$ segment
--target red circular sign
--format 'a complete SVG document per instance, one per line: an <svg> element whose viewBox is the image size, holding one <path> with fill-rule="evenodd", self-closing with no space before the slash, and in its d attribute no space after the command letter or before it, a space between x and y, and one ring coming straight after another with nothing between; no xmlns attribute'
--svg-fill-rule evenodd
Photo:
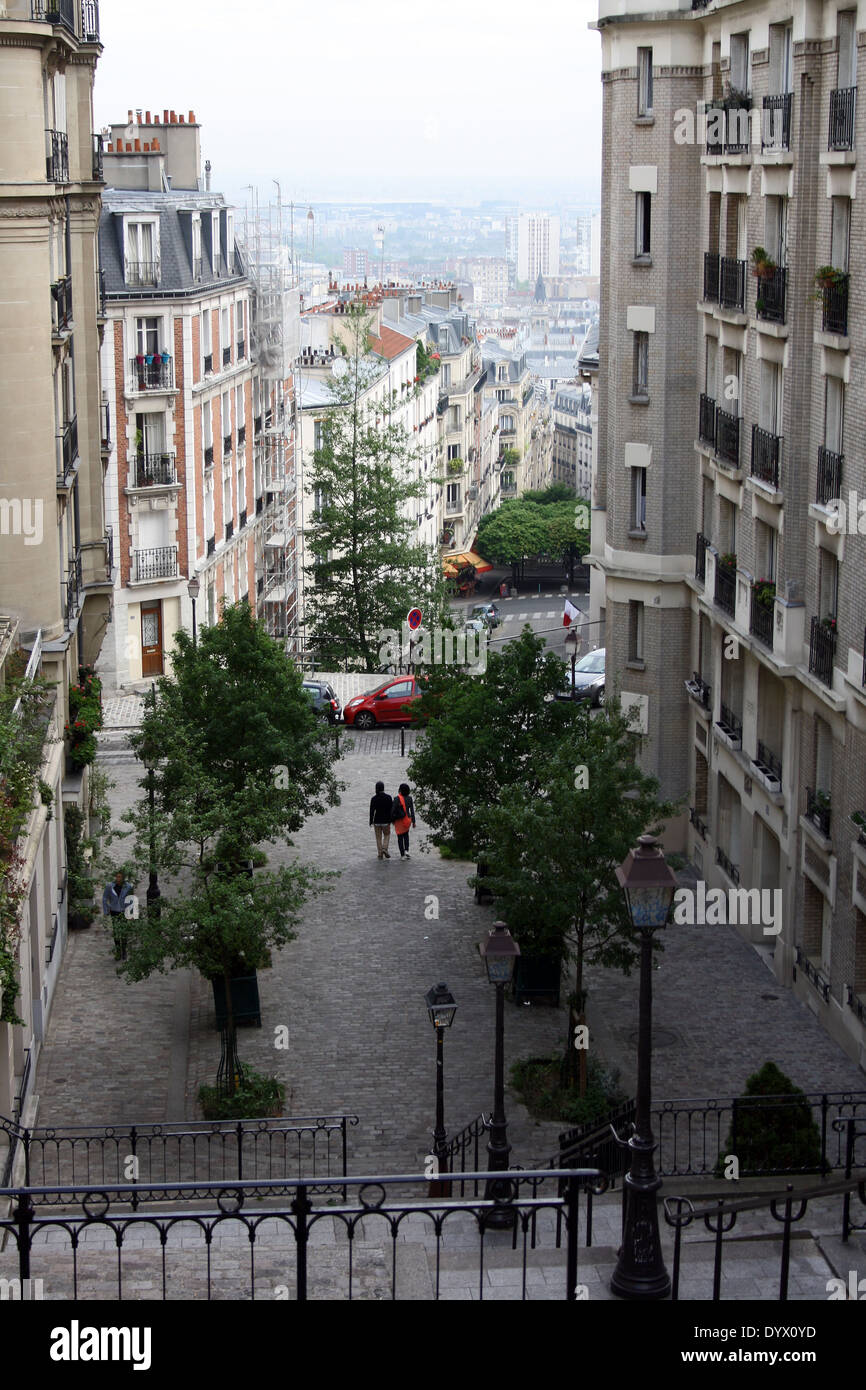
<svg viewBox="0 0 866 1390"><path fill-rule="evenodd" d="M407 616L407 623L411 630L416 630L420 625L422 621L422 611L417 607L410 610Z"/></svg>

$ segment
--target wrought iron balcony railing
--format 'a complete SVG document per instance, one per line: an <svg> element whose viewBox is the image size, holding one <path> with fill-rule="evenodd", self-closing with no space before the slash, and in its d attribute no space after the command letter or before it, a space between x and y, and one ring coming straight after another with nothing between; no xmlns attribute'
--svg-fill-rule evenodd
<svg viewBox="0 0 866 1390"><path fill-rule="evenodd" d="M160 275L160 266L158 261L132 260L126 259L125 264L125 282L129 287L144 288L151 288L158 286Z"/></svg>
<svg viewBox="0 0 866 1390"><path fill-rule="evenodd" d="M822 323L823 331L847 335L848 327L849 276L845 274L832 284L824 286L822 290Z"/></svg>
<svg viewBox="0 0 866 1390"><path fill-rule="evenodd" d="M830 94L828 149L832 151L844 151L854 149L854 123L856 103L856 87L850 88L832 90Z"/></svg>
<svg viewBox="0 0 866 1390"><path fill-rule="evenodd" d="M68 138L67 133L51 129L46 129L46 178L48 182L59 183L68 183L69 179Z"/></svg>
<svg viewBox="0 0 866 1390"><path fill-rule="evenodd" d="M699 440L715 449L716 439L716 401L701 392L699 400Z"/></svg>
<svg viewBox="0 0 866 1390"><path fill-rule="evenodd" d="M784 324L786 315L786 290L787 270L783 267L776 267L773 271L758 278L756 289L756 315L766 321Z"/></svg>
<svg viewBox="0 0 866 1390"><path fill-rule="evenodd" d="M93 142L92 157L92 177L95 182L104 182L104 136L100 133L94 133L92 138Z"/></svg>
<svg viewBox="0 0 866 1390"><path fill-rule="evenodd" d="M738 884L740 880L740 873L739 866L733 863L726 853L719 847L716 848L716 862L725 872L732 881Z"/></svg>
<svg viewBox="0 0 866 1390"><path fill-rule="evenodd" d="M782 761L769 747L765 742L758 740L757 745L757 756L753 761L756 766L774 779L781 785L782 777Z"/></svg>
<svg viewBox="0 0 866 1390"><path fill-rule="evenodd" d="M715 587L714 598L715 604L730 616L735 614L736 576L735 572L722 565L717 561L715 575Z"/></svg>
<svg viewBox="0 0 866 1390"><path fill-rule="evenodd" d="M103 453L109 453L111 446L111 425L110 406L107 402L102 405L101 414L101 448Z"/></svg>
<svg viewBox="0 0 866 1390"><path fill-rule="evenodd" d="M725 411L721 407L717 407L716 416L716 452L719 457L737 469L740 465L740 418Z"/></svg>
<svg viewBox="0 0 866 1390"><path fill-rule="evenodd" d="M801 946L797 945L796 950L796 960L797 966L821 995L825 1002L829 1002L830 996L830 984L828 980L819 968L813 964Z"/></svg>
<svg viewBox="0 0 866 1390"><path fill-rule="evenodd" d="M745 306L746 262L735 258L721 257L720 262L720 273L719 302L721 307L744 312Z"/></svg>
<svg viewBox="0 0 866 1390"><path fill-rule="evenodd" d="M73 417L57 436L60 444L58 462L58 483L63 484L70 473L78 457L77 417Z"/></svg>
<svg viewBox="0 0 866 1390"><path fill-rule="evenodd" d="M769 649L773 651L774 613L774 606L769 607L759 601L754 586L751 593L750 624L750 633Z"/></svg>
<svg viewBox="0 0 866 1390"><path fill-rule="evenodd" d="M720 716L717 722L732 740L741 742L743 729L741 717L737 716L731 708L722 702L720 706Z"/></svg>
<svg viewBox="0 0 866 1390"><path fill-rule="evenodd" d="M709 543L708 538L699 532L696 536L695 567L695 578L704 583L706 578L706 553Z"/></svg>
<svg viewBox="0 0 866 1390"><path fill-rule="evenodd" d="M686 682L687 687L692 695L702 707L708 710L711 708L712 698L712 692L709 683L704 680L698 672L694 672L690 681Z"/></svg>
<svg viewBox="0 0 866 1390"><path fill-rule="evenodd" d="M151 357L139 356L130 359L130 374L133 391L166 390L174 389L174 375L172 359L165 360L161 354L155 354Z"/></svg>
<svg viewBox="0 0 866 1390"><path fill-rule="evenodd" d="M833 680L833 661L836 643L836 633L834 629L825 624L823 620L815 616L811 619L809 665L809 671L826 685L832 688Z"/></svg>
<svg viewBox="0 0 866 1390"><path fill-rule="evenodd" d="M690 822L695 828L703 840L708 840L708 826L694 807L691 807L689 812Z"/></svg>
<svg viewBox="0 0 866 1390"><path fill-rule="evenodd" d="M133 551L135 579L142 581L176 577L178 572L177 546L172 545Z"/></svg>
<svg viewBox="0 0 866 1390"><path fill-rule="evenodd" d="M80 610L83 585L82 561L81 552L77 551L71 559L62 585L63 595L63 609L67 625L71 623L76 614Z"/></svg>
<svg viewBox="0 0 866 1390"><path fill-rule="evenodd" d="M72 294L71 277L66 275L51 285L53 330L55 334L67 331L71 326L73 317L72 306Z"/></svg>
<svg viewBox="0 0 866 1390"><path fill-rule="evenodd" d="M831 817L831 804L829 794L820 790L807 787L806 810L806 818L812 822L825 838L830 839Z"/></svg>
<svg viewBox="0 0 866 1390"><path fill-rule="evenodd" d="M704 252L704 290L703 297L705 301L716 303L719 301L720 275L720 257L718 253Z"/></svg>
<svg viewBox="0 0 866 1390"><path fill-rule="evenodd" d="M173 485L176 481L175 455L171 453L139 453L136 458L135 477L135 486L140 488L144 487Z"/></svg>
<svg viewBox="0 0 866 1390"><path fill-rule="evenodd" d="M752 99L745 93L706 103L706 153L710 155L749 153L751 145L751 117Z"/></svg>
<svg viewBox="0 0 866 1390"><path fill-rule="evenodd" d="M764 96L762 118L762 150L767 151L786 151L790 149L791 116L792 108L792 93Z"/></svg>
<svg viewBox="0 0 866 1390"><path fill-rule="evenodd" d="M66 28L70 33L74 34L76 30L75 19L75 0L32 0L31 17L36 22L43 22Z"/></svg>
<svg viewBox="0 0 866 1390"><path fill-rule="evenodd" d="M755 423L752 434L751 475L756 478L771 485L776 490L779 486L779 461L781 449L781 437L761 428Z"/></svg>
<svg viewBox="0 0 866 1390"><path fill-rule="evenodd" d="M818 457L816 500L819 504L825 505L835 500L841 500L842 473L844 456L830 450L823 446L819 446Z"/></svg>
<svg viewBox="0 0 866 1390"><path fill-rule="evenodd" d="M99 9L98 0L81 0L81 37L84 42L99 42L100 38Z"/></svg>

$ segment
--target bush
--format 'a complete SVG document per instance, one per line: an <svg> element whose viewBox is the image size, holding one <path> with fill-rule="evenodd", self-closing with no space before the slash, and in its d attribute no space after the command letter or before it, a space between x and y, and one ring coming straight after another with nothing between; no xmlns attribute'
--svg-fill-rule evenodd
<svg viewBox="0 0 866 1390"><path fill-rule="evenodd" d="M725 1156L732 1153L739 1159L740 1174L781 1173L822 1170L820 1133L805 1095L773 1062L768 1061L747 1080L744 1096L735 1099L735 1118L724 1149L716 1163L715 1176L724 1176ZM782 1097L777 1103L765 1098Z"/></svg>
<svg viewBox="0 0 866 1390"><path fill-rule="evenodd" d="M571 1126L604 1121L610 1111L624 1102L627 1097L619 1085L620 1072L608 1070L594 1053L587 1055L587 1093L582 1097L571 1087L561 1086L562 1056L523 1059L511 1067L511 1084L530 1113L535 1119L563 1121Z"/></svg>
<svg viewBox="0 0 866 1390"><path fill-rule="evenodd" d="M255 1119L282 1114L285 1097L285 1085L273 1077L268 1077L250 1068L244 1068L242 1081L232 1096L220 1094L214 1086L201 1086L198 1095L204 1118L208 1120Z"/></svg>

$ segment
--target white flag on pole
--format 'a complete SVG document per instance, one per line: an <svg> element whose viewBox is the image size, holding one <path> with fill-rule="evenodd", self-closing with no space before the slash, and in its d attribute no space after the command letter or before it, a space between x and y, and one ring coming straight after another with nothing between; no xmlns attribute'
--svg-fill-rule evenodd
<svg viewBox="0 0 866 1390"><path fill-rule="evenodd" d="M572 604L568 598L566 598L563 616L563 626L568 627L580 616L580 610Z"/></svg>

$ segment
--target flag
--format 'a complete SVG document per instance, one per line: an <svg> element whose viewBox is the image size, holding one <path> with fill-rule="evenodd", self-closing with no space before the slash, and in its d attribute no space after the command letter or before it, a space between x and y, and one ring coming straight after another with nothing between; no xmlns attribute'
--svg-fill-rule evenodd
<svg viewBox="0 0 866 1390"><path fill-rule="evenodd" d="M563 626L568 627L580 616L580 610L572 604L568 598L566 598L563 616Z"/></svg>

